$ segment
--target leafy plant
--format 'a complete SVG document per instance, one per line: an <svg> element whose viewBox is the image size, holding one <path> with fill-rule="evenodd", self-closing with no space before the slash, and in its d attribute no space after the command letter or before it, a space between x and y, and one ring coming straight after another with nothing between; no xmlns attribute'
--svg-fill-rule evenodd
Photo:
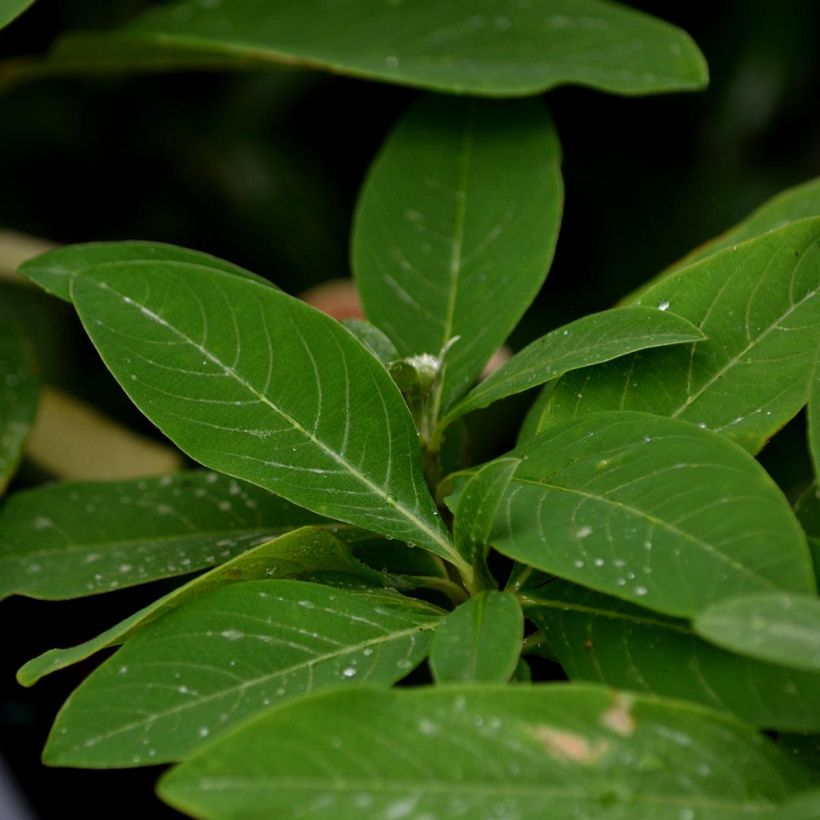
<svg viewBox="0 0 820 820"><path fill-rule="evenodd" d="M200 571L163 597L81 645L48 651L18 671L24 686L106 649L118 647L74 690L57 717L43 756L48 765L111 768L176 763L158 784L161 798L193 816L776 818L807 817L819 807L818 776L792 748L820 731L820 609L812 554L820 534L816 484L795 509L754 456L807 404L811 456L819 469L820 182L789 191L613 308L551 330L482 379L482 371L540 291L556 245L563 199L558 135L541 100L481 100L483 96L525 96L567 81L627 94L700 87L706 80L703 58L682 31L600 0L511 4L483 0L470 15L453 3L168 3L119 32L69 37L38 71L296 61L362 76L474 97L423 96L403 115L370 169L355 213L351 263L368 322L339 323L251 273L203 253L155 243L91 243L52 250L22 265L22 274L72 306L105 364L135 405L202 470L117 483L65 482L11 494L0 511L0 594L69 599ZM38 385L23 341L10 322L2 327L0 483L14 471L33 412ZM541 387L513 450L478 465L469 461L470 414Z"/></svg>

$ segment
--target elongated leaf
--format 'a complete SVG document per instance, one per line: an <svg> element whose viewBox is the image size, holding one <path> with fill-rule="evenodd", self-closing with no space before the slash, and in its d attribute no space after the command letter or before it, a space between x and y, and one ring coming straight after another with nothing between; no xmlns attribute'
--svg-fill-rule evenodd
<svg viewBox="0 0 820 820"><path fill-rule="evenodd" d="M493 545L502 553L537 568L671 615L695 615L710 604L746 593L780 589L798 592L814 592L814 579L805 538L784 496L757 462L734 443L689 423L642 413L614 412L594 414L555 426L512 454L523 459L504 500L493 532Z"/></svg>
<svg viewBox="0 0 820 820"><path fill-rule="evenodd" d="M24 446L34 420L37 409L39 390L39 380L35 373L32 353L23 337L14 324L0 316L0 494L4 491L22 456Z"/></svg>
<svg viewBox="0 0 820 820"><path fill-rule="evenodd" d="M189 264L132 262L87 269L73 280L73 299L86 329L105 361L129 396L181 449L205 465L252 482L312 510L413 543L458 560L424 483L416 432L401 396L383 367L338 323L290 296L245 278Z"/></svg>
<svg viewBox="0 0 820 820"><path fill-rule="evenodd" d="M440 612L425 604L393 594L347 591L299 581L271 580L228 585L181 607L134 636L71 695L57 717L43 756L47 763L95 768L145 765L181 759L198 746L268 706L318 689L367 683L389 685L406 675L428 652L432 629L440 622Z"/></svg>
<svg viewBox="0 0 820 820"><path fill-rule="evenodd" d="M774 745L732 718L696 706L615 692L601 687L558 684L545 686L476 686L390 691L360 690L325 693L270 712L193 757L161 780L159 791L164 800L190 814L217 819L253 816L466 818L507 817L595 818L599 820L679 820L682 816L707 820L738 820L759 815L812 783L809 775Z"/></svg>
<svg viewBox="0 0 820 820"><path fill-rule="evenodd" d="M4 27L21 14L33 4L35 0L0 0L0 28Z"/></svg>
<svg viewBox="0 0 820 820"><path fill-rule="evenodd" d="M392 342L377 328L364 320L354 319L346 319L341 322L382 364L386 365L399 358L398 352Z"/></svg>
<svg viewBox="0 0 820 820"><path fill-rule="evenodd" d="M501 502L520 461L514 458L504 458L490 463L477 470L466 483L460 495L455 509L454 528L454 541L456 548L472 566L480 571L484 569L484 562L491 540L492 527Z"/></svg>
<svg viewBox="0 0 820 820"><path fill-rule="evenodd" d="M185 0L152 10L122 32L122 37L71 37L54 56L65 65L127 67L133 63L143 65L152 54L176 61L222 60L227 65L303 64L361 77L440 90L496 96L535 94L560 84L577 83L625 95L702 88L708 79L705 62L697 48L682 31L638 12L600 0L539 0L533 3L511 4L502 0L480 0L467 7L460 3L435 0L385 4L374 0L309 0L279 0L275 5L261 0L224 0L215 4Z"/></svg>
<svg viewBox="0 0 820 820"><path fill-rule="evenodd" d="M367 316L390 337L403 356L427 353L436 356L452 342L443 364L438 401L443 409L463 393L511 331L544 282L554 249L562 208L560 148L549 114L539 101L487 102L428 97L415 104L400 122L371 169L360 197L353 234L353 267Z"/></svg>
<svg viewBox="0 0 820 820"><path fill-rule="evenodd" d="M17 673L18 682L29 687L46 675L88 658L102 649L121 644L154 621L171 611L228 583L273 577L284 578L314 577L326 572L342 574L360 578L368 584L382 586L388 578L353 558L347 546L329 534L312 527L305 527L266 542L241 554L229 561L192 580L86 642L69 648L49 650L25 664Z"/></svg>
<svg viewBox="0 0 820 820"><path fill-rule="evenodd" d="M813 371L810 380L808 414L808 436L815 477L820 478L820 341L818 347Z"/></svg>
<svg viewBox="0 0 820 820"><path fill-rule="evenodd" d="M487 406L496 401L545 383L569 371L610 360L638 350L704 340L704 334L688 321L672 314L649 308L635 307L610 310L584 317L549 333L524 348L498 370L478 385L453 408L444 421Z"/></svg>
<svg viewBox="0 0 820 820"><path fill-rule="evenodd" d="M820 726L820 676L733 654L700 639L686 622L668 618L608 596L558 580L541 589L530 601L525 614L546 632L551 647L570 679L605 683L618 687L692 701L730 712L759 727L796 731L816 731Z"/></svg>
<svg viewBox="0 0 820 820"><path fill-rule="evenodd" d="M804 220L715 254L658 282L635 302L670 310L696 324L708 338L705 342L639 352L612 362L568 374L537 403L526 426L530 436L561 420L599 410L618 409L642 410L692 421L720 432L754 453L806 403L816 356L820 317L820 276L820 219Z"/></svg>
<svg viewBox="0 0 820 820"><path fill-rule="evenodd" d="M0 599L14 593L42 599L74 598L183 574L219 564L256 544L303 525L323 522L322 518L251 485L209 472L197 471L144 480L119 482L68 482L11 495L0 509Z"/></svg>
<svg viewBox="0 0 820 820"><path fill-rule="evenodd" d="M50 293L66 301L71 301L71 280L76 274L85 269L107 263L136 262L177 262L198 265L253 279L273 287L271 283L235 265L208 254L167 244L139 241L121 242L100 242L70 245L47 252L21 265L20 272Z"/></svg>
<svg viewBox="0 0 820 820"><path fill-rule="evenodd" d="M724 601L702 612L693 624L696 632L709 641L728 650L788 667L820 673L820 600L815 596L799 595L787 593L758 593Z"/></svg>
<svg viewBox="0 0 820 820"><path fill-rule="evenodd" d="M508 593L491 590L483 592L470 598L448 615L436 632L431 648L430 665L436 683L505 683L510 679L518 664L523 636L523 616L517 599Z"/></svg>
<svg viewBox="0 0 820 820"><path fill-rule="evenodd" d="M818 587L820 587L820 485L816 480L800 497L795 506L795 512L805 532L814 564L815 574L818 581Z"/></svg>

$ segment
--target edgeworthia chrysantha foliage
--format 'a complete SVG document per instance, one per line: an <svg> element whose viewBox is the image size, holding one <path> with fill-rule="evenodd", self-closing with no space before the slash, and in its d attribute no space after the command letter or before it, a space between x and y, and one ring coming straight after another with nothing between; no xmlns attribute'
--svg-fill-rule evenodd
<svg viewBox="0 0 820 820"><path fill-rule="evenodd" d="M814 577L805 537L787 501L760 465L737 445L716 434L685 422L644 413L611 411L558 424L512 453L522 460L498 511L491 542L503 554L542 570L662 612L683 616L694 615L710 604L744 593L779 590L814 593Z"/></svg>
<svg viewBox="0 0 820 820"><path fill-rule="evenodd" d="M737 653L793 668L820 673L820 598L813 596L777 592L756 594L729 599L708 609L699 615L694 624L697 633L714 644ZM817 682L820 687L820 674Z"/></svg>
<svg viewBox="0 0 820 820"><path fill-rule="evenodd" d="M18 682L26 686L32 685L44 676L85 659L105 648L122 644L133 635L170 611L225 584L257 579L276 578L322 577L326 573L332 573L333 577L348 576L363 583L382 586L388 580L387 576L369 568L353 557L348 546L327 533L312 527L305 527L266 542L203 574L164 596L93 638L73 647L49 650L25 664L17 673Z"/></svg>
<svg viewBox="0 0 820 820"><path fill-rule="evenodd" d="M200 745L269 706L322 688L371 684L388 686L406 675L427 654L432 633L442 614L429 605L390 593L343 590L301 581L269 580L231 584L184 605L142 630L85 680L69 698L56 719L43 756L47 763L95 768L137 766L179 760Z"/></svg>
<svg viewBox="0 0 820 820"><path fill-rule="evenodd" d="M126 262L85 269L72 281L72 296L83 323L104 361L131 398L156 425L185 452L207 466L258 484L308 509L419 545L460 563L423 480L416 430L400 393L381 364L337 322L293 298L255 281L201 266L180 263Z"/></svg>
<svg viewBox="0 0 820 820"><path fill-rule="evenodd" d="M523 617L518 600L509 593L491 590L471 597L448 614L434 636L430 657L430 666L435 683L505 683L510 679L519 661L524 627Z"/></svg>
<svg viewBox="0 0 820 820"><path fill-rule="evenodd" d="M560 148L549 114L540 101L487 102L428 97L413 106L396 127L370 171L359 200L353 235L352 261L366 315L389 336L402 356L426 354L439 357L446 350L433 399L433 416L456 400L479 375L488 359L504 341L542 285L554 251L562 208Z"/></svg>
<svg viewBox="0 0 820 820"><path fill-rule="evenodd" d="M481 818L491 816L515 818L581 817L599 820L677 820L682 817L728 820L760 816L812 782L812 777L774 744L734 719L698 706L618 693L602 687L556 685L541 686L462 686L396 691L364 690L328 692L269 712L192 757L160 781L160 796L185 813L217 819L253 816L290 817Z"/></svg>
<svg viewBox="0 0 820 820"><path fill-rule="evenodd" d="M14 323L0 313L0 494L4 491L22 456L25 443L34 421L38 403L39 380L35 373L33 352Z"/></svg>
<svg viewBox="0 0 820 820"><path fill-rule="evenodd" d="M787 731L820 731L820 675L741 656L720 648L698 637L687 622L663 616L618 599L562 581L555 581L525 593L525 614L547 633L550 648L571 680L604 683L628 690L654 693L662 696L696 702L731 713L759 727Z"/></svg>
<svg viewBox="0 0 820 820"><path fill-rule="evenodd" d="M628 95L702 88L707 82L707 68L701 53L684 31L625 7L600 0L479 0L468 5L450 0L417 0L407 3L378 0L279 0L274 4L258 0L223 0L217 3L183 0L154 9L116 34L70 36L53 54L54 67L163 67L163 62L179 65L263 66L273 63L298 64L366 78L438 90L492 96L533 95L560 84L574 83Z"/></svg>
<svg viewBox="0 0 820 820"><path fill-rule="evenodd" d="M817 354L817 341L820 330L820 219L806 219L716 253L663 279L639 296L635 303L677 313L699 327L707 338L696 344L642 351L605 364L567 374L536 403L524 429L527 437L563 420L595 411L615 409L642 410L690 421L720 432L754 453L806 403Z"/></svg>
<svg viewBox="0 0 820 820"><path fill-rule="evenodd" d="M302 525L323 522L320 516L295 506L259 488L212 472L192 471L152 479L118 482L65 482L11 495L0 507L0 599L14 593L42 599L75 598L184 574L219 564L254 545Z"/></svg>

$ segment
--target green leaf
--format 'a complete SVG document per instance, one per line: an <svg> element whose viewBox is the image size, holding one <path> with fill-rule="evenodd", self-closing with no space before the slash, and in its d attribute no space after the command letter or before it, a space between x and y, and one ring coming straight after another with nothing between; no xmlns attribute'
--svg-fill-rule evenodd
<svg viewBox="0 0 820 820"><path fill-rule="evenodd" d="M456 548L471 566L482 572L485 568L485 559L491 540L492 527L499 507L520 460L515 458L502 458L481 467L469 478L459 495L455 506L454 529L454 541Z"/></svg>
<svg viewBox="0 0 820 820"><path fill-rule="evenodd" d="M553 254L562 208L559 143L550 116L540 101L486 102L432 97L422 98L400 121L371 169L360 196L353 234L353 267L367 316L391 338L402 356L425 354L438 356L451 344L442 366L435 407L444 409L465 391L506 338L541 287Z"/></svg>
<svg viewBox="0 0 820 820"><path fill-rule="evenodd" d="M135 241L121 242L100 242L72 245L58 248L40 255L20 266L19 272L48 292L66 301L71 301L71 281L74 276L87 268L109 263L136 262L178 262L198 265L252 279L273 287L270 282L231 263L201 252L162 243Z"/></svg>
<svg viewBox="0 0 820 820"><path fill-rule="evenodd" d="M607 363L568 374L537 402L528 421L526 435L532 435L559 421L599 410L622 409L647 411L698 423L724 434L754 453L806 403L817 353L820 312L818 269L820 262L820 219L804 220L715 254L662 280L640 296L635 303L667 309L693 322L708 338L700 343L644 351Z"/></svg>
<svg viewBox="0 0 820 820"><path fill-rule="evenodd" d="M717 645L734 652L796 669L820 672L820 599L814 596L779 593L757 593L724 601L702 612L694 622L695 631L702 637Z"/></svg>
<svg viewBox="0 0 820 820"><path fill-rule="evenodd" d="M134 402L180 449L207 466L254 483L316 512L419 545L459 562L424 482L416 432L401 396L384 368L340 324L294 298L245 278L190 264L131 262L86 269L72 281L74 303L86 329L108 367Z"/></svg>
<svg viewBox="0 0 820 820"><path fill-rule="evenodd" d="M430 656L430 665L434 680L438 683L504 683L508 681L518 665L523 637L523 616L517 599L508 593L492 590L483 592L468 599L449 614L435 633Z"/></svg>
<svg viewBox="0 0 820 820"><path fill-rule="evenodd" d="M283 578L315 577L327 573L339 573L359 578L372 585L384 585L388 580L386 576L367 567L352 556L348 547L331 535L311 527L305 527L266 542L203 574L164 596L93 638L78 645L63 649L51 649L28 662L17 672L17 681L25 686L31 686L44 676L86 659L103 649L121 644L151 623L174 609L227 583L274 577Z"/></svg>
<svg viewBox="0 0 820 820"><path fill-rule="evenodd" d="M387 686L405 676L428 652L432 631L440 621L440 612L428 605L393 594L377 592L353 592L300 581L270 580L231 584L184 605L138 633L85 680L68 699L55 721L44 754L45 763L93 768L147 765L181 759L200 745L271 705L328 687L357 686L364 682Z"/></svg>
<svg viewBox="0 0 820 820"><path fill-rule="evenodd" d="M506 495L494 528L492 544L503 554L550 573L669 614L684 616L693 615L712 603L746 593L779 589L813 593L815 586L806 540L784 496L759 464L741 448L722 437L686 422L643 413L613 412L593 414L554 426L512 454L523 459Z"/></svg>
<svg viewBox="0 0 820 820"><path fill-rule="evenodd" d="M795 506L795 513L806 534L809 547L812 556L816 578L820 588L820 485L816 480L800 497Z"/></svg>
<svg viewBox="0 0 820 820"><path fill-rule="evenodd" d="M678 820L683 817L705 820L736 820L758 816L812 783L810 776L771 742L732 718L696 706L615 692L602 687L556 684L540 686L474 686L384 691L360 689L325 693L269 712L204 750L165 776L159 786L160 797L188 814L216 819L257 816L280 817L479 818L594 818L598 820Z"/></svg>
<svg viewBox="0 0 820 820"><path fill-rule="evenodd" d="M20 15L34 3L34 0L0 0L0 28L6 26Z"/></svg>
<svg viewBox="0 0 820 820"><path fill-rule="evenodd" d="M541 0L513 5L503 0L479 0L468 5L434 0L385 4L376 0L311 0L279 0L275 3L226 0L216 4L187 0L152 10L117 35L70 37L53 55L58 67L120 67L145 64L153 55L176 63L222 61L225 67L264 66L277 63L304 65L359 77L450 92L497 96L536 94L560 84L574 83L628 95L703 88L708 76L704 58L689 37L679 29L638 12L601 0Z"/></svg>
<svg viewBox="0 0 820 820"><path fill-rule="evenodd" d="M810 379L808 413L808 438L815 476L820 478L820 343L819 341L813 370Z"/></svg>
<svg viewBox="0 0 820 820"><path fill-rule="evenodd" d="M15 593L41 599L59 599L79 597L184 574L219 564L258 543L303 525L322 522L321 518L253 486L214 473L197 471L151 479L116 482L65 482L11 495L0 509L0 599Z"/></svg>
<svg viewBox="0 0 820 820"><path fill-rule="evenodd" d="M548 333L521 350L511 359L477 386L453 407L442 422L442 426L452 419L469 412L486 407L496 401L543 384L572 370L607 361L638 350L701 340L705 338L702 332L688 321L673 314L649 308L634 307L615 309L589 315Z"/></svg>
<svg viewBox="0 0 820 820"><path fill-rule="evenodd" d="M23 450L37 411L39 392L39 380L35 373L33 355L24 338L13 323L0 317L0 495L4 491L19 463Z"/></svg>
<svg viewBox="0 0 820 820"><path fill-rule="evenodd" d="M761 728L797 731L820 730L820 676L733 654L700 639L686 622L669 618L572 584L555 580L528 597L525 602L526 615L547 633L551 647L570 680L606 683L616 687L692 701L729 712Z"/></svg>
<svg viewBox="0 0 820 820"><path fill-rule="evenodd" d="M373 325L363 320L351 318L342 320L341 324L370 351L382 364L387 365L399 358L398 352L393 344L385 334Z"/></svg>

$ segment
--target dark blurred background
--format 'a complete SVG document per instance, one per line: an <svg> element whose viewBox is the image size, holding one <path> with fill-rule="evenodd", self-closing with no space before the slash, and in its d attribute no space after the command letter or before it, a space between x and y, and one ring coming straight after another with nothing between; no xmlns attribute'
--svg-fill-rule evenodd
<svg viewBox="0 0 820 820"><path fill-rule="evenodd" d="M312 72L279 70L261 74L183 74L42 80L7 88L0 98L0 226L60 242L138 238L164 241L208 251L267 276L293 294L326 279L349 275L347 243L353 205L365 170L394 121L418 92ZM725 229L777 191L820 174L820 2L800 0L776 4L762 0L718 0L708 3L642 0L631 4L685 28L705 52L713 81L703 93L624 99L573 87L546 94L563 142L567 206L556 259L543 293L511 339L517 347L558 324L608 306L700 242ZM89 669L69 670L24 691L12 677L19 664L49 647L83 640L156 597L156 588L61 604L12 599L0 611L5 636L0 687L0 751L36 817L174 816L150 795L158 771L96 772L43 769L38 755L58 706ZM40 348L49 350L48 339L59 338L60 357L44 357L47 379L101 405L111 414L150 435L150 428L107 377L64 306L35 292L5 284L0 287L0 305L23 317ZM0 34L0 60L43 52L62 31L117 24L151 4L135 0L41 0ZM763 461L790 494L806 479L802 419L796 420L764 451ZM524 405L515 401L499 410L512 420ZM33 479L24 468L17 487ZM489 450L505 446L490 437Z"/></svg>

